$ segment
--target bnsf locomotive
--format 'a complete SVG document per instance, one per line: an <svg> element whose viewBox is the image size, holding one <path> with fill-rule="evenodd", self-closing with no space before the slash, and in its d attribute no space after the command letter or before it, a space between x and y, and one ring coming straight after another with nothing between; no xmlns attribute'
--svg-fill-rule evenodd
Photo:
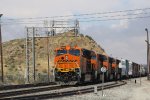
<svg viewBox="0 0 150 100"><path fill-rule="evenodd" d="M58 82L69 83L73 82L76 83L91 82L101 82L102 80L102 76L101 67L105 67L107 70L104 76L105 81L118 80L129 77L138 77L139 75L140 65L132 62L127 61L129 60L120 59L122 60L111 58L113 57L105 56L107 55L98 54L93 51L78 47L78 46L73 47L69 46L63 46L59 48L56 48L55 51L56 55L54 61L55 66L54 71L55 81Z"/></svg>

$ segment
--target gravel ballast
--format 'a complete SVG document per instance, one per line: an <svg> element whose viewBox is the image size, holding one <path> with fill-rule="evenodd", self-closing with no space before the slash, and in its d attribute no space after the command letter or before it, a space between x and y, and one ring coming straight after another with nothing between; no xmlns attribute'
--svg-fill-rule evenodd
<svg viewBox="0 0 150 100"><path fill-rule="evenodd" d="M136 78L125 81L128 83L125 85L121 86L108 89L104 90L104 96L102 96L102 91L98 91L97 94L91 93L77 95L65 97L60 98L48 99L51 100L150 100L150 81L147 80L147 77L143 77L142 79L141 77L141 85L140 82L140 78ZM135 82L136 79L136 84Z"/></svg>

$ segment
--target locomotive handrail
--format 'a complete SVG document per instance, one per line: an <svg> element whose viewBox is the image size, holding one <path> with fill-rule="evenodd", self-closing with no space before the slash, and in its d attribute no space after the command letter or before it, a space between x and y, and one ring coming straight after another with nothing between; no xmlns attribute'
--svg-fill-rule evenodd
<svg viewBox="0 0 150 100"><path fill-rule="evenodd" d="M75 64L79 67L78 63L75 62Z"/></svg>

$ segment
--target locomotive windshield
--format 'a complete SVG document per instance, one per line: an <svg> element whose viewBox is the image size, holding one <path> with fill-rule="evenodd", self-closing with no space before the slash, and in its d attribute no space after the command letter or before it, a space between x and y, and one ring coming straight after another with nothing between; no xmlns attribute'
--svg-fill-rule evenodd
<svg viewBox="0 0 150 100"><path fill-rule="evenodd" d="M67 54L67 50L57 50L57 56L65 54Z"/></svg>
<svg viewBox="0 0 150 100"><path fill-rule="evenodd" d="M91 59L91 51L84 49L82 49L82 55L87 58L90 59Z"/></svg>
<svg viewBox="0 0 150 100"><path fill-rule="evenodd" d="M108 60L106 56L103 56L103 61L107 61Z"/></svg>
<svg viewBox="0 0 150 100"><path fill-rule="evenodd" d="M91 59L96 59L96 55L92 55Z"/></svg>
<svg viewBox="0 0 150 100"><path fill-rule="evenodd" d="M106 56L102 55L100 55L100 59L103 61L107 61L108 60Z"/></svg>
<svg viewBox="0 0 150 100"><path fill-rule="evenodd" d="M69 49L69 54L76 55L74 56L79 56L80 54L80 50L71 49L70 51Z"/></svg>
<svg viewBox="0 0 150 100"><path fill-rule="evenodd" d="M115 59L114 58L112 62L115 63L116 63Z"/></svg>

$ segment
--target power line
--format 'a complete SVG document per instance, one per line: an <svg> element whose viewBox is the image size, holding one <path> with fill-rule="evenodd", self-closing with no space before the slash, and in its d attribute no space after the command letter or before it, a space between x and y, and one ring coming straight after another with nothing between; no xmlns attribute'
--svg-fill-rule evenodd
<svg viewBox="0 0 150 100"><path fill-rule="evenodd" d="M122 18L114 19L110 19L98 20L92 20L82 21L82 20L79 22L88 22L101 21L105 21L116 20L120 20L133 19L138 19L145 18L149 18L150 16L142 16L144 17L140 17L128 18Z"/></svg>
<svg viewBox="0 0 150 100"><path fill-rule="evenodd" d="M93 17L77 18L78 20L82 20L82 21L85 20L86 21L87 19L92 19L92 20L100 20L100 18L111 17L112 18L112 17L119 17L122 16L122 17L126 17L127 16L127 17L131 17L136 15L140 15L140 14L150 14L150 12L146 12L146 13L137 13L137 14L134 14L132 13L133 14L113 15L113 16L101 16L99 17L99 16L93 16ZM6 24L44 24L42 23L43 21L45 21L45 20L38 20L38 21L27 21L26 23L25 21L13 21L11 22L11 21L10 22L1 22L6 25ZM73 19L69 19L71 21L72 20L73 23L74 20ZM62 21L62 22L69 22L69 21ZM103 19L103 20L107 20L107 19ZM120 18L120 19L123 19L123 18ZM61 20L64 20L64 19L61 19ZM95 19L93 19L94 17ZM84 19L82 20L82 19ZM144 17L144 16L143 17ZM118 18L117 18L118 19ZM59 19L60 20L60 19ZM42 21L42 22L41 22ZM56 21L57 22L57 21ZM41 22L41 23L40 22Z"/></svg>
<svg viewBox="0 0 150 100"><path fill-rule="evenodd" d="M138 9L126 10L114 11L106 12L92 13L81 14L69 15L59 16L45 17L35 17L27 18L23 18L9 19L4 19L7 20L25 20L28 19L26 20L40 19L49 19L49 18L53 19L65 17L70 17L83 16L88 16L95 15L108 14L117 13L128 12L139 11L150 10L150 8L145 8L141 9Z"/></svg>
<svg viewBox="0 0 150 100"><path fill-rule="evenodd" d="M134 19L138 19L149 18L150 16L145 16L141 17L133 17L123 18L119 18L109 19L105 19L99 20L101 19L89 20L84 21L86 20L78 20L81 22L90 22L103 21L109 21L113 20L111 21L116 20L125 20L130 19L128 20ZM42 23L14 23L17 24L44 24ZM1 24L4 25L11 25L9 24ZM14 25L14 24L13 23L13 25Z"/></svg>
<svg viewBox="0 0 150 100"><path fill-rule="evenodd" d="M136 11L143 10L141 11L149 10L150 8L146 8L142 9L139 9L119 11L108 12L98 13L83 14L73 15L59 16L55 16L56 18L59 17L77 16L76 18L68 19L66 20L68 21L64 21L67 19L57 19L60 20L63 22L74 22L74 19L78 19L81 22L85 22L100 21L118 20L130 19L145 18L149 17L150 16L145 16L143 15L147 15L150 14L150 12L132 13L134 12L132 11ZM27 18L25 19L29 21L27 21L18 19L12 20L10 20L6 19L1 22L3 26L4 25L21 24L33 24L31 25L38 24L43 24L44 21L48 18L55 18L53 17L37 17L35 18ZM109 14L111 13L115 14L117 15L103 15L105 14ZM121 12L125 12L128 14L118 14L119 13L123 13ZM100 14L104 16L99 16L99 14ZM124 17L122 18L117 18L119 17ZM43 18L41 19L36 19L38 18ZM138 16L138 15L142 15L142 16ZM127 16L127 18L123 18L125 17ZM91 15L93 16L88 16ZM31 19L33 20L28 20ZM58 22L60 22L59 20ZM105 19L102 19L103 18Z"/></svg>
<svg viewBox="0 0 150 100"><path fill-rule="evenodd" d="M87 17L83 18L76 18L79 19L87 19L96 18L100 18L111 17L115 17L124 16L122 17L134 15L135 17L135 15L146 14L150 14L150 12L146 13L148 12L145 13L141 13L133 14L134 13L130 14L126 14L120 15L106 16L102 16L98 17L100 16L89 17L85 18Z"/></svg>

